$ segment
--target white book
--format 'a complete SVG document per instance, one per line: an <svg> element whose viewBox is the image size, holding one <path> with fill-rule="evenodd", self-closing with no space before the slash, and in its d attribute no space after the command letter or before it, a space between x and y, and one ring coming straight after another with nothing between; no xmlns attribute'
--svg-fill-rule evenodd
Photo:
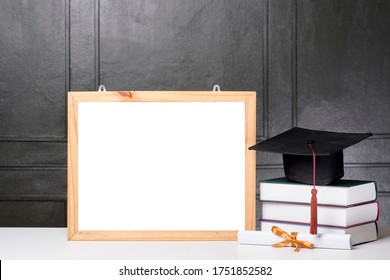
<svg viewBox="0 0 390 280"><path fill-rule="evenodd" d="M316 229L318 233L337 234L350 234L352 238L352 244L356 245L377 240L378 238L378 228L376 222L372 222L360 225L351 227L342 227L320 226ZM260 221L261 231L270 232L273 226L277 226L290 234L292 232L296 232L308 234L310 233L310 224L301 224L284 222L264 221Z"/></svg>
<svg viewBox="0 0 390 280"><path fill-rule="evenodd" d="M320 185L316 186L318 192L317 197L318 204L329 205L349 206L377 200L377 187L375 181L347 180L343 179L336 183L324 186ZM311 190L314 186L305 184L293 182L285 178L277 178L268 180L260 181L259 186L260 196L260 200L265 201L278 201L300 203L310 203L311 197Z"/></svg>
<svg viewBox="0 0 390 280"><path fill-rule="evenodd" d="M349 227L360 224L376 221L379 216L379 207L377 201L356 205L350 207L334 206L328 206L318 205L317 212L318 210L318 225L329 226ZM284 222L305 223L310 224L310 204L285 203L262 201L262 220L271 220Z"/></svg>

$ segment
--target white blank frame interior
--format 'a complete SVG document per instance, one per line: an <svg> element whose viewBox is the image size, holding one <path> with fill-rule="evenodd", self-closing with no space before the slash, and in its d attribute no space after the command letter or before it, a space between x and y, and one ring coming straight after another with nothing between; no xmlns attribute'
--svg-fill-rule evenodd
<svg viewBox="0 0 390 280"><path fill-rule="evenodd" d="M248 147L255 144L256 92L251 92L127 91L117 92L70 92L68 96L68 240L237 240L238 230L255 230L255 151L249 151Z"/></svg>

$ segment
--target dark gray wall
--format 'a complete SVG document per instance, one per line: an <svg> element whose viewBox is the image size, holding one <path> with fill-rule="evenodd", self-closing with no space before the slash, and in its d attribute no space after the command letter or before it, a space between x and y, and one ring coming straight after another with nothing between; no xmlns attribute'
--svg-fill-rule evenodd
<svg viewBox="0 0 390 280"><path fill-rule="evenodd" d="M147 0L110 1L106 0L21 1L9 0L0 2L0 226L66 226L66 95L69 90L96 90L100 83L112 90L210 90L214 84L220 84L223 90L256 90L258 94L257 115L257 140L265 139L297 125L315 129L355 132L374 132L374 137L346 150L346 177L376 180L379 184L379 198L382 224L390 224L390 114L388 109L390 101L390 1L246 0ZM283 175L280 155L258 153L258 180Z"/></svg>
<svg viewBox="0 0 390 280"><path fill-rule="evenodd" d="M69 64L68 29L69 10L65 1L20 1L6 0L0 2L0 226L64 226L66 221L66 96L69 86Z"/></svg>

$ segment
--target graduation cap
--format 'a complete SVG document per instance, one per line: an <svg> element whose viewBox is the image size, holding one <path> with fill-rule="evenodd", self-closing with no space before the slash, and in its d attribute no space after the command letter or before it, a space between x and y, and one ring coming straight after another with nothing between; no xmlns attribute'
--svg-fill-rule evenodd
<svg viewBox="0 0 390 280"><path fill-rule="evenodd" d="M344 149L363 140L372 135L372 133L345 133L314 130L295 127L283 133L268 139L248 148L251 150L256 150L283 154L283 160L285 176L290 180L307 184L313 184L312 197L312 211L313 209L313 203L316 207L316 192L315 185L326 185L338 180L344 176L343 148ZM316 232L311 226L311 233Z"/></svg>

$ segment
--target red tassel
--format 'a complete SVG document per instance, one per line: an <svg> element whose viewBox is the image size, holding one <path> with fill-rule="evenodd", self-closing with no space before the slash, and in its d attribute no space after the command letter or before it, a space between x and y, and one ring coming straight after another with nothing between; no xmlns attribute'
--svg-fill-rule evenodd
<svg viewBox="0 0 390 280"><path fill-rule="evenodd" d="M317 189L313 188L311 191L312 196L311 197L311 210L310 229L310 234L317 234L317 224L318 226L317 219Z"/></svg>
<svg viewBox="0 0 390 280"><path fill-rule="evenodd" d="M316 186L316 156L312 143L309 143L310 148L312 152L313 160L313 188L311 191L312 196L311 197L311 205L310 230L310 234L317 234L318 219L317 216L317 190L315 186Z"/></svg>

